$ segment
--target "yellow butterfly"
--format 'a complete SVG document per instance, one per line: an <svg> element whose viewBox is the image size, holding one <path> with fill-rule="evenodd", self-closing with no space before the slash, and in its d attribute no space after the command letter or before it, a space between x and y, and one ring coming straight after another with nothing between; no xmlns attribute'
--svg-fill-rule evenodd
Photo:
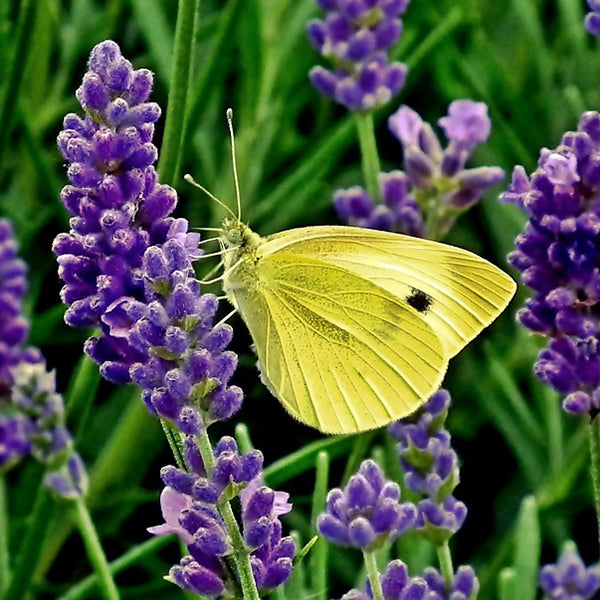
<svg viewBox="0 0 600 600"><path fill-rule="evenodd" d="M226 219L221 234L226 249L223 285L225 293L246 323L254 342L264 384L294 418L325 433L351 433L377 428L412 413L439 388L450 359L501 313L515 293L516 284L510 277L489 262L468 251L448 245L394 233L344 226L319 226L294 229L262 238L238 220Z"/></svg>
<svg viewBox="0 0 600 600"><path fill-rule="evenodd" d="M263 238L239 220L239 188L233 151L233 162L238 203L238 217L226 218L219 232L224 256L223 288L228 298L247 325L253 339L263 382L289 413L298 420L325 433L347 434L381 427L415 411L439 388L450 360L501 313L515 293L516 285L506 273L471 252L444 244L400 234L346 226L318 226L293 229ZM227 113L233 143L231 114Z"/></svg>

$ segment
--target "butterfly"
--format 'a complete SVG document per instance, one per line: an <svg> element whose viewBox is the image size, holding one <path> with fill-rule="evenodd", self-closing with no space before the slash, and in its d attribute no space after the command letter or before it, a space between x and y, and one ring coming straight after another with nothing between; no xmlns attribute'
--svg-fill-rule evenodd
<svg viewBox="0 0 600 600"><path fill-rule="evenodd" d="M344 226L316 226L288 230L262 238L240 220L240 205L231 115L228 111L238 208L238 216L205 189L198 186L231 213L219 230L224 266L222 278L225 295L246 323L253 340L261 377L266 386L294 418L326 434L347 434L379 428L413 412L439 388L450 360L502 312L514 294L517 284L496 266L468 251L441 243L390 232ZM189 175L186 179L197 185Z"/></svg>
<svg viewBox="0 0 600 600"><path fill-rule="evenodd" d="M298 420L325 433L353 433L381 427L415 411L440 385L450 360L501 313L515 293L516 284L506 273L473 253L449 245L395 233L345 226L318 226L293 229L262 238L238 219L225 219L221 235L225 250L223 290L246 324L253 339L263 382L289 413Z"/></svg>

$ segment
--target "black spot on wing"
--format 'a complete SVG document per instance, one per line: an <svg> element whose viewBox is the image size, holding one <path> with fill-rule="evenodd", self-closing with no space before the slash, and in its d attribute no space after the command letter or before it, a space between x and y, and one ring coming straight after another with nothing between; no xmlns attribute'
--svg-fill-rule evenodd
<svg viewBox="0 0 600 600"><path fill-rule="evenodd" d="M406 301L409 305L420 313L426 313L429 309L433 302L433 298L421 290L415 288L411 288L411 294L406 297Z"/></svg>

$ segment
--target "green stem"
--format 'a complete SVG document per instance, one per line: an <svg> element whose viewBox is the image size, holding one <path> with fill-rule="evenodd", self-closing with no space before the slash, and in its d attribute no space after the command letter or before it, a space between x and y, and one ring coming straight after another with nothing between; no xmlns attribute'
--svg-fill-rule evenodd
<svg viewBox="0 0 600 600"><path fill-rule="evenodd" d="M328 543L321 535L312 550L309 559L311 582L311 586L314 600L327 600L327 581ZM315 485L312 504L311 527L312 532L316 531L317 522L319 514L325 509L326 498L328 486L329 472L329 456L326 451L321 451L317 456L315 472Z"/></svg>
<svg viewBox="0 0 600 600"><path fill-rule="evenodd" d="M443 544L436 547L440 569L445 585L447 592L451 589L454 576L454 571L452 562L452 558L448 542L446 540Z"/></svg>
<svg viewBox="0 0 600 600"><path fill-rule="evenodd" d="M161 549L163 547L173 542L173 536L157 536L147 540L133 547L117 559L109 564L109 570L113 576ZM58 598L57 600L80 600L90 595L90 594L98 584L98 577L96 573L93 573L69 589L69 591Z"/></svg>
<svg viewBox="0 0 600 600"><path fill-rule="evenodd" d="M168 443L170 447L178 467L183 470L187 470L183 453L181 438L177 432L173 428L166 419L160 418L160 423Z"/></svg>
<svg viewBox="0 0 600 600"><path fill-rule="evenodd" d="M45 486L40 485L32 511L31 518L25 530L25 537L19 551L18 558L13 570L12 577L7 591L4 600L23 600L41 554L55 507L53 500Z"/></svg>
<svg viewBox="0 0 600 600"><path fill-rule="evenodd" d="M249 554L240 531L233 511L229 502L220 502L218 507L225 524L233 545L233 556L237 569L237 573L239 577L244 600L260 600L249 558ZM215 461L211 444L205 427L197 437L199 448L208 476L214 468Z"/></svg>
<svg viewBox="0 0 600 600"><path fill-rule="evenodd" d="M73 501L73 506L75 514L75 519L85 546L89 558L98 577L100 589L103 597L107 600L119 600L120 596L110 571L103 548L83 497L79 497Z"/></svg>
<svg viewBox="0 0 600 600"><path fill-rule="evenodd" d="M0 474L0 598L7 587L10 575L10 565L8 539L8 509L6 489L6 483L4 475Z"/></svg>
<svg viewBox="0 0 600 600"><path fill-rule="evenodd" d="M363 554L368 578L369 578L370 585L373 595L374 600L384 600L379 574L376 562L375 553L363 550Z"/></svg>
<svg viewBox="0 0 600 600"><path fill-rule="evenodd" d="M600 419L598 416L589 423L589 439L591 462L590 466L594 493L594 503L598 524L598 537L600 543Z"/></svg>
<svg viewBox="0 0 600 600"><path fill-rule="evenodd" d="M172 185L176 184L178 177L177 169L183 149L184 127L184 121L191 76L196 17L199 11L200 0L179 0L179 4L174 45L172 74L165 123L165 127L158 168L162 181Z"/></svg>
<svg viewBox="0 0 600 600"><path fill-rule="evenodd" d="M360 112L354 112L354 118L358 133L361 155L363 175L367 191L375 202L380 203L381 197L378 178L381 170L375 135L373 117L372 113Z"/></svg>

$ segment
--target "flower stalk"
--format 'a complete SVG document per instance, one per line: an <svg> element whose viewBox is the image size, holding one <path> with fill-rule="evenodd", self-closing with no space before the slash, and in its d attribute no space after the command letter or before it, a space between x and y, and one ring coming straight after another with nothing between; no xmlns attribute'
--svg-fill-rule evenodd
<svg viewBox="0 0 600 600"><path fill-rule="evenodd" d="M120 596L110 571L103 548L84 500L82 497L77 497L72 502L76 522L85 545L88 556L98 577L98 581L101 592L103 596L106 600L118 600Z"/></svg>
<svg viewBox="0 0 600 600"><path fill-rule="evenodd" d="M375 552L364 550L363 555L370 586L374 600L384 600L383 592L376 562Z"/></svg>
<svg viewBox="0 0 600 600"><path fill-rule="evenodd" d="M378 178L381 171L380 162L377 149L374 127L373 113L368 112L356 112L353 114L356 125L360 144L363 176L366 188L368 192L377 203L381 203L381 196Z"/></svg>
<svg viewBox="0 0 600 600"><path fill-rule="evenodd" d="M259 600L260 598L249 559L249 555L229 501L224 501L218 503L218 509L223 519L232 542L234 559L240 580L241 587L244 600ZM206 428L202 428L196 438L200 452L206 471L209 477L215 466L215 460L210 440Z"/></svg>

